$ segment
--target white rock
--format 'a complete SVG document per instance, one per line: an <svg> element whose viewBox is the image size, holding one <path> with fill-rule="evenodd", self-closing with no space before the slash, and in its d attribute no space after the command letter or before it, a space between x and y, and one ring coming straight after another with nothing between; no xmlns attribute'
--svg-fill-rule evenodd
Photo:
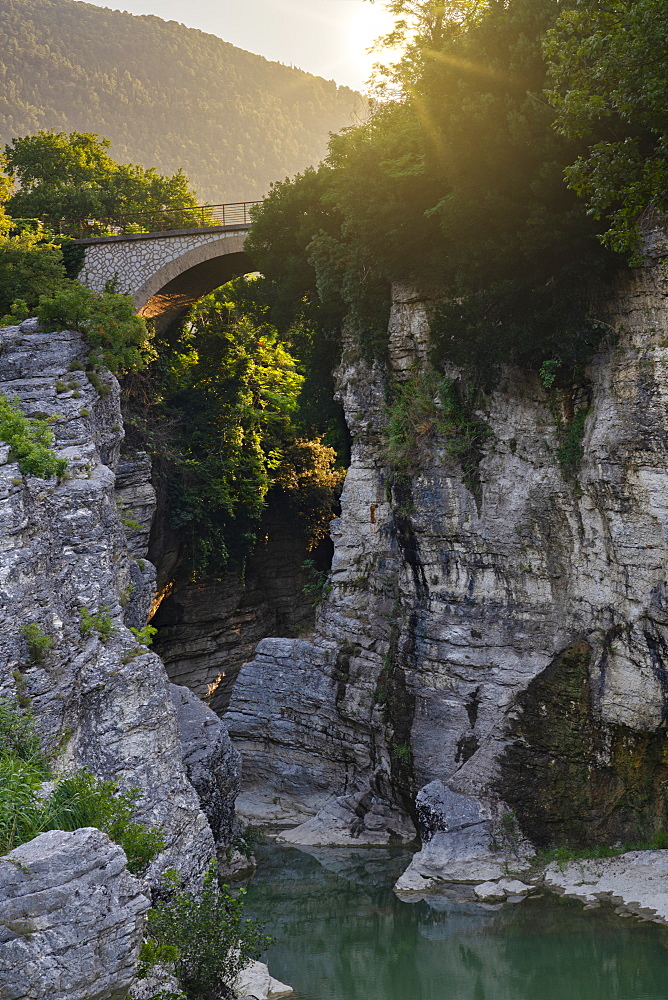
<svg viewBox="0 0 668 1000"><path fill-rule="evenodd" d="M474 892L477 898L483 901L489 902L493 902L505 900L506 896L506 890L497 882L488 881L474 887Z"/></svg>
<svg viewBox="0 0 668 1000"><path fill-rule="evenodd" d="M17 1000L114 1000L125 995L134 978L148 904L139 881L127 872L125 852L98 829L83 828L73 832L53 831L44 833L0 859L0 996Z"/></svg>
<svg viewBox="0 0 668 1000"><path fill-rule="evenodd" d="M253 997L257 1000L272 1000L276 998L292 995L294 991L291 987L271 977L267 965L260 962L254 962L239 973L234 985L234 991L238 997Z"/></svg>
<svg viewBox="0 0 668 1000"><path fill-rule="evenodd" d="M602 901L607 901L624 907L629 912L658 923L668 924L668 850L629 852L613 858L574 861L562 866L553 863L546 869L544 881L546 886L570 898L578 899L589 905Z"/></svg>

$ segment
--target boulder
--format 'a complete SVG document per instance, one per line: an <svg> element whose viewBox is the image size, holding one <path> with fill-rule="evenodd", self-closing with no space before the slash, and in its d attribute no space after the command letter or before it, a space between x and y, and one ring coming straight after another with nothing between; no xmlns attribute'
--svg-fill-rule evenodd
<svg viewBox="0 0 668 1000"><path fill-rule="evenodd" d="M125 852L98 829L84 828L73 832L53 831L42 834L0 859L0 996L8 1000L124 1000L134 977L149 903L138 880L127 872Z"/></svg>

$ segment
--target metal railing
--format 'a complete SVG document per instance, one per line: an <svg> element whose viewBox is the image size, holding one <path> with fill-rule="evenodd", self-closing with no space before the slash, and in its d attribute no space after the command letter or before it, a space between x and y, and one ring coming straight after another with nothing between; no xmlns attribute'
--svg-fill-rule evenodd
<svg viewBox="0 0 668 1000"><path fill-rule="evenodd" d="M43 221L44 227L61 236L69 236L78 239L160 232L175 230L205 228L232 225L249 225L251 221L250 209L260 201L251 201L225 204L196 206L192 208L147 211L97 218L86 218Z"/></svg>

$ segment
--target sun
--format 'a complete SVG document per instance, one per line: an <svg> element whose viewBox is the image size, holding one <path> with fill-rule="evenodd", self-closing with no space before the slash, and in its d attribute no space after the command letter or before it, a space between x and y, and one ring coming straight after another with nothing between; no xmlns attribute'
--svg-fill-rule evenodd
<svg viewBox="0 0 668 1000"><path fill-rule="evenodd" d="M369 53L369 49L379 37L389 32L393 25L392 17L381 3L373 3L363 2L358 4L349 24L348 40L349 58L350 62L355 65L358 73L365 81L369 79L374 64L380 60L385 61L392 61L398 53L387 50Z"/></svg>

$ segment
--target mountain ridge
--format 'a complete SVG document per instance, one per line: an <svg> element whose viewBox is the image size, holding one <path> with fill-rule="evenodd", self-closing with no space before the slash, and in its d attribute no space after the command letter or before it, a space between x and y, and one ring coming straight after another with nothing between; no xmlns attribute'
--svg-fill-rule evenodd
<svg viewBox="0 0 668 1000"><path fill-rule="evenodd" d="M0 0L0 144L40 129L94 132L111 139L114 158L141 163L170 173L182 166L201 199L217 202L254 199L263 196L271 182L305 169L324 157L329 136L365 112L365 99L353 90L242 49L212 34L152 15L135 15L74 0Z"/></svg>

